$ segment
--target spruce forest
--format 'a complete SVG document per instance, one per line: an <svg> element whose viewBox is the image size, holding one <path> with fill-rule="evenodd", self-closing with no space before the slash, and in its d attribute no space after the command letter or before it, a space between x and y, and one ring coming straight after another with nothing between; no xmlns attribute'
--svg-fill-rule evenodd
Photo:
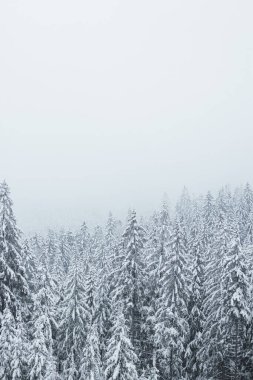
<svg viewBox="0 0 253 380"><path fill-rule="evenodd" d="M8 186L4 181L0 187L0 380L191 380L253 380L253 191L249 184L235 190L225 187L213 196L210 192L203 196L191 197L185 189L173 209L169 209L166 197L161 203L161 207L148 219L142 218L132 209L124 221L118 221L110 213L106 225L89 229L84 221L77 231L62 230L58 231L49 230L46 236L35 235L27 237L18 229Z"/></svg>

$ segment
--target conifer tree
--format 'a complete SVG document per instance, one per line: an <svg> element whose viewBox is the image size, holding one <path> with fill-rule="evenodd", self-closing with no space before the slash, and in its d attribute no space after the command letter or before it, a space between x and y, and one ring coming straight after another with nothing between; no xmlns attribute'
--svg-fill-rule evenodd
<svg viewBox="0 0 253 380"><path fill-rule="evenodd" d="M225 289L225 295L223 304L224 312L223 311L224 319L220 321L227 345L226 350L226 367L227 377L234 380L237 380L241 378L243 374L243 360L246 356L245 347L247 328L251 320L250 309L249 307L250 303L250 289L246 258L241 246L238 234L230 243L228 253L224 262L224 277L223 281Z"/></svg>
<svg viewBox="0 0 253 380"><path fill-rule="evenodd" d="M24 376L24 365L19 364L23 361L24 356L20 357L20 363L15 357L15 363L13 355L17 353L17 341L21 338L17 329L19 319L22 324L22 318L26 317L27 313L28 296L29 292L24 269L22 265L21 247L19 242L20 238L20 231L18 230L12 208L12 202L10 198L10 190L5 182L0 185L0 346L0 372L3 379L12 379ZM22 338L25 342L25 333Z"/></svg>
<svg viewBox="0 0 253 380"><path fill-rule="evenodd" d="M84 343L85 343L89 326L91 322L91 315L89 307L87 303L86 291L84 281L84 269L76 248L77 247L73 247L72 260L64 290L63 298L59 305L59 321L58 344L59 368L59 372L64 379L77 379L80 369L80 361Z"/></svg>
<svg viewBox="0 0 253 380"><path fill-rule="evenodd" d="M90 252L91 239L89 231L86 223L84 221L81 226L80 230L77 235L77 244L80 255L86 260L87 258L88 252Z"/></svg>
<svg viewBox="0 0 253 380"><path fill-rule="evenodd" d="M65 274L68 272L68 269L70 261L70 257L71 251L69 246L66 232L62 229L59 234L59 240L58 245L59 251L59 255L61 259L61 263L63 270Z"/></svg>
<svg viewBox="0 0 253 380"><path fill-rule="evenodd" d="M111 326L111 297L110 297L112 281L110 276L113 263L113 258L115 254L117 243L116 236L116 223L111 213L110 213L107 221L105 235L105 239L102 252L101 261L101 267L99 271L98 284L98 295L97 326L99 335L100 345L100 352L102 360L103 360L106 348L110 326Z"/></svg>
<svg viewBox="0 0 253 380"><path fill-rule="evenodd" d="M56 369L52 352L52 347L48 347L45 341L45 335L44 329L50 326L45 322L41 316L35 323L34 328L35 330L33 336L33 340L31 346L32 355L30 354L28 363L29 367L29 379L34 380L40 380L52 377L52 379L56 377Z"/></svg>
<svg viewBox="0 0 253 380"><path fill-rule="evenodd" d="M141 354L141 347L144 342L142 339L145 333L141 330L142 326L143 302L145 298L144 291L145 277L143 259L143 250L145 238L145 232L143 228L138 225L135 211L133 211L126 230L123 235L123 240L121 246L118 271L117 276L117 280L114 292L114 302L121 300L123 307L123 311L126 323L129 330L129 336L137 354Z"/></svg>
<svg viewBox="0 0 253 380"><path fill-rule="evenodd" d="M16 325L14 317L7 304L6 304L0 320L1 324L0 337L0 378L4 380L8 380L11 378L12 364L14 345L16 334Z"/></svg>
<svg viewBox="0 0 253 380"><path fill-rule="evenodd" d="M137 380L138 376L136 368L136 364L138 359L135 353L130 339L123 312L122 311L122 306L118 304L117 307L118 313L117 311L111 332L111 337L108 344L106 356L106 364L105 375L107 380Z"/></svg>
<svg viewBox="0 0 253 380"><path fill-rule="evenodd" d="M226 199L226 193L222 191L222 196L218 211L218 226L213 247L213 253L209 263L207 263L206 282L206 296L204 308L206 319L203 331L203 345L200 351L203 364L203 370L206 376L213 376L218 379L224 379L228 376L227 367L227 362L228 356L227 352L229 335L224 331L224 321L227 321L227 314L226 303L232 300L226 301L228 294L228 278L233 274L228 272L228 266L227 261L231 254L230 249L231 243L236 239L239 245L239 238L236 220L236 216L231 207L229 196L229 203Z"/></svg>
<svg viewBox="0 0 253 380"><path fill-rule="evenodd" d="M13 347L11 365L11 379L14 380L22 380L27 374L27 356L29 351L29 347L23 323L21 316L18 316L17 318L15 336L13 343Z"/></svg>
<svg viewBox="0 0 253 380"><path fill-rule="evenodd" d="M56 378L56 365L53 353L54 346L53 333L56 327L56 323L54 317L54 311L53 307L54 303L52 294L49 285L47 276L45 272L40 273L40 277L38 286L38 290L34 296L34 303L32 337L31 348L28 361L29 369L28 368L29 379L34 380L51 379Z"/></svg>
<svg viewBox="0 0 253 380"><path fill-rule="evenodd" d="M47 236L45 246L45 254L48 266L48 268L50 271L51 272L54 266L56 258L57 250L57 242L56 235L53 230L49 230Z"/></svg>
<svg viewBox="0 0 253 380"><path fill-rule="evenodd" d="M199 351L203 344L202 335L204 320L204 310L203 312L205 294L204 283L204 257L205 249L204 251L203 229L201 228L199 215L195 220L191 233L191 238L189 243L191 266L190 264L191 271L190 294L188 306L188 311L189 317L188 321L189 325L189 339L186 350L186 369L189 379L198 379L201 373L201 364L199 356Z"/></svg>
<svg viewBox="0 0 253 380"><path fill-rule="evenodd" d="M161 359L159 366L162 377L167 377L170 379L180 379L183 375L183 364L185 347L188 337L189 332L188 319L188 312L187 308L189 296L188 279L189 275L187 265L185 241L185 234L182 226L179 221L175 221L168 247L168 254L161 279L161 293L159 301L159 306L156 315L156 326L155 337Z"/></svg>
<svg viewBox="0 0 253 380"><path fill-rule="evenodd" d="M148 308L147 313L147 323L145 325L147 329L147 333L148 343L147 350L150 354L147 362L148 366L152 366L154 372L157 373L156 363L157 361L157 350L154 338L154 334L156 322L156 315L159 305L159 298L161 294L161 279L165 262L170 233L170 221L167 198L165 197L162 203L161 211L153 216L149 240L146 247L148 256L147 259L147 285L148 293L147 304Z"/></svg>
<svg viewBox="0 0 253 380"><path fill-rule="evenodd" d="M213 243L214 234L215 232L216 212L214 200L212 195L209 191L203 201L203 211L202 215L203 219L203 247L205 252L206 258L207 260L209 257L210 249Z"/></svg>
<svg viewBox="0 0 253 380"><path fill-rule="evenodd" d="M22 265L25 271L26 275L26 277L29 288L30 293L34 293L35 291L38 280L37 276L38 272L39 263L36 256L35 257L35 252L32 250L29 242L28 239L25 239L22 245L22 251L21 255L22 259Z"/></svg>
<svg viewBox="0 0 253 380"><path fill-rule="evenodd" d="M12 208L12 202L10 198L10 190L5 182L0 185L0 281L0 313L4 312L5 306L9 308L15 318L16 317L18 308L21 307L21 301L26 299L28 288L23 267L21 265L21 247L19 241L20 235L20 231L18 230Z"/></svg>
<svg viewBox="0 0 253 380"><path fill-rule="evenodd" d="M103 374L101 357L100 355L99 340L96 323L93 323L90 327L84 347L82 355L81 363L80 368L80 380L103 380L104 378Z"/></svg>
<svg viewBox="0 0 253 380"><path fill-rule="evenodd" d="M242 243L246 239L250 239L252 235L251 234L252 212L253 214L253 191L248 183L247 183L242 193L238 208L238 219L240 230L240 236Z"/></svg>

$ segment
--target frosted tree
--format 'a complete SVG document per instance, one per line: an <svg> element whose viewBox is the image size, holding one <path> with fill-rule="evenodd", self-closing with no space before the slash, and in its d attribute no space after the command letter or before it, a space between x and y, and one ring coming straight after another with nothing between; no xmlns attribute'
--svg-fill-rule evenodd
<svg viewBox="0 0 253 380"><path fill-rule="evenodd" d="M86 273L84 285L85 287L85 295L86 303L88 310L89 318L90 324L93 320L93 319L97 318L97 306L98 308L97 302L98 304L97 295L97 286L98 282L96 274L96 268L94 268L92 264L86 266L86 270L85 275Z"/></svg>
<svg viewBox="0 0 253 380"><path fill-rule="evenodd" d="M20 313L19 312L15 320L7 305L1 318L0 343L0 378L3 379L13 380L17 380L25 378L27 369L27 357L29 345L28 344L26 332L24 328L24 324Z"/></svg>
<svg viewBox="0 0 253 380"><path fill-rule="evenodd" d="M57 252L57 240L56 235L53 230L49 230L47 236L45 246L45 254L48 265L49 270L51 271L54 266L55 261Z"/></svg>
<svg viewBox="0 0 253 380"><path fill-rule="evenodd" d="M45 263L45 255L44 244L44 240L40 235L36 234L29 240L29 247L32 252L32 254L36 259L36 260L38 263L38 265L41 265Z"/></svg>
<svg viewBox="0 0 253 380"><path fill-rule="evenodd" d="M115 302L119 300L122 302L124 315L127 326L129 330L129 335L132 343L137 354L141 353L141 347L143 343L144 332L142 330L142 322L143 304L145 297L144 291L145 277L143 257L143 250L145 238L145 232L142 227L138 225L135 211L133 211L130 218L128 225L123 235L123 239L118 260L118 268L116 272L117 278L114 294L114 300Z"/></svg>
<svg viewBox="0 0 253 380"><path fill-rule="evenodd" d="M26 275L27 282L31 293L35 293L36 285L38 281L37 274L39 263L35 254L35 253L31 247L29 241L25 239L22 245L22 251L21 255L22 259L22 266L24 267Z"/></svg>
<svg viewBox="0 0 253 380"><path fill-rule="evenodd" d="M161 270L159 253L160 251L160 232L159 215L158 213L154 213L150 221L148 233L148 237L145 249L147 256L147 267L146 269L147 273L146 284L147 294L144 305L144 315L146 322L144 325L146 331L147 339L147 352L151 352L148 356L147 365L151 364L153 360L156 361L156 351L154 339L154 333L156 318L155 318L159 296L160 284L160 278ZM146 370L142 373L142 377L146 376Z"/></svg>
<svg viewBox="0 0 253 380"><path fill-rule="evenodd" d="M63 270L65 274L68 272L68 269L70 261L70 256L71 252L70 248L68 244L67 236L66 232L62 229L59 234L58 241L58 246L59 252L58 252L61 259L61 263Z"/></svg>
<svg viewBox="0 0 253 380"><path fill-rule="evenodd" d="M91 244L90 246L88 259L91 264L92 262L93 266L101 267L103 253L104 243L103 229L100 226L96 226L92 235L91 236Z"/></svg>
<svg viewBox="0 0 253 380"><path fill-rule="evenodd" d="M107 349L105 360L105 375L107 380L137 380L138 376L136 368L136 364L138 359L134 351L131 341L129 337L128 329L126 325L124 315L122 311L122 306L118 304L117 307L118 313L117 311L111 332L111 337L108 344Z"/></svg>
<svg viewBox="0 0 253 380"><path fill-rule="evenodd" d="M147 349L147 351L151 352L149 359L147 363L154 368L156 368L156 361L157 352L154 340L154 333L156 322L156 314L158 307L158 303L161 292L161 281L162 273L166 257L166 251L169 240L170 232L170 221L167 198L163 199L161 210L158 214L154 214L151 223L151 228L149 238L146 246L147 254L147 273L148 273L146 286L148 290L147 305L147 322L145 326L147 329L147 336L149 343Z"/></svg>
<svg viewBox="0 0 253 380"><path fill-rule="evenodd" d="M34 302L33 323L31 347L28 361L29 371L28 369L29 379L33 380L52 379L52 380L56 378L56 366L55 359L53 355L54 342L53 337L53 331L56 327L56 323L54 317L54 311L52 308L54 303L52 294L48 285L47 277L45 271L40 277L38 292L34 295Z"/></svg>
<svg viewBox="0 0 253 380"><path fill-rule="evenodd" d="M11 377L11 368L13 355L15 336L16 338L16 325L14 317L7 304L5 308L3 312L0 316L1 329L0 332L0 378L4 380L9 380Z"/></svg>
<svg viewBox="0 0 253 380"><path fill-rule="evenodd" d="M232 301L227 299L228 295L228 277L232 276L232 279L236 273L228 273L228 261L231 254L231 243L236 239L239 245L238 234L238 229L236 225L236 217L231 206L230 202L227 202L223 192L222 196L223 198L218 211L218 227L212 249L213 253L210 260L207 264L206 283L206 296L204 308L206 319L203 331L203 346L200 352L205 353L201 355L203 365L203 369L206 376L216 376L217 379L224 379L227 375L227 364L228 356L227 352L229 335L224 331L224 321L227 321L227 311L226 303ZM241 264L237 260L237 265Z"/></svg>
<svg viewBox="0 0 253 380"><path fill-rule="evenodd" d="M112 286L111 271L113 263L113 259L115 255L117 247L116 230L116 223L111 213L110 212L107 222L106 226L104 243L101 258L101 262L99 271L98 282L98 300L97 321L100 343L100 351L102 359L103 360L107 342L109 331L111 324L111 294Z"/></svg>
<svg viewBox="0 0 253 380"><path fill-rule="evenodd" d="M226 353L226 371L230 379L237 380L242 377L243 361L245 354L245 348L247 327L251 321L250 308L249 310L250 300L250 294L249 277L247 269L247 264L245 255L242 249L238 235L231 241L228 252L224 262L224 266L223 281L225 289L225 295L223 304L224 312L223 311L224 318L220 322L227 345L225 353Z"/></svg>
<svg viewBox="0 0 253 380"><path fill-rule="evenodd" d="M20 231L18 230L12 208L12 202L10 198L10 193L7 185L5 182L0 185L0 281L0 313L3 313L6 306L10 309L15 319L18 307L21 303L21 300L25 300L28 293L28 288L23 267L21 265L21 249L19 241L20 235Z"/></svg>
<svg viewBox="0 0 253 380"><path fill-rule="evenodd" d="M54 291L56 298L56 302L60 302L59 301L62 297L63 290L64 284L64 280L66 276L65 268L62 253L62 248L58 242L57 240L55 255L53 266L50 270L51 277L53 280Z"/></svg>
<svg viewBox="0 0 253 380"><path fill-rule="evenodd" d="M82 357L80 367L80 380L103 380L104 378L103 374L101 357L100 355L99 340L96 323L93 323L90 327L84 347L82 354Z"/></svg>
<svg viewBox="0 0 253 380"><path fill-rule="evenodd" d="M193 212L192 209L192 201L188 191L186 187L184 187L180 198L176 205L176 212L177 216L182 222L185 226L186 230L186 234L188 234L191 225Z"/></svg>
<svg viewBox="0 0 253 380"><path fill-rule="evenodd" d="M84 221L81 226L80 230L77 235L76 240L77 238L77 242L78 250L80 254L83 258L87 259L88 252L90 252L90 246L91 242L90 239L91 239L89 231L86 223Z"/></svg>
<svg viewBox="0 0 253 380"><path fill-rule="evenodd" d="M117 236L117 223L113 217L112 213L109 213L108 219L106 224L105 233L104 244L103 248L102 265L103 268L108 267L110 266L116 251L118 243ZM108 270L108 268L106 268L106 273Z"/></svg>
<svg viewBox="0 0 253 380"><path fill-rule="evenodd" d="M193 225L191 232L191 238L189 242L190 257L191 263L190 267L191 271L190 294L188 306L189 320L188 318L189 328L189 341L188 341L185 355L186 359L186 369L189 379L198 379L201 373L201 362L198 353L203 344L202 335L204 320L204 315L203 306L205 294L204 281L204 251L203 229L201 226L201 220L199 216L195 214L195 222Z"/></svg>
<svg viewBox="0 0 253 380"><path fill-rule="evenodd" d="M24 376L24 365L19 364L24 360L23 354L20 358L20 361L14 360L17 349L17 342L20 338L25 342L25 332L21 338L17 328L18 319L22 324L22 318L27 316L27 306L29 298L29 289L26 280L24 268L22 266L21 246L19 242L20 232L17 227L15 218L13 212L9 189L5 182L0 185L0 347L0 368L1 378L6 379L13 379Z"/></svg>
<svg viewBox="0 0 253 380"><path fill-rule="evenodd" d="M247 183L242 193L241 198L239 202L238 209L238 220L240 228L240 233L241 241L244 242L247 238L248 242L252 239L251 227L252 225L253 201L253 191L248 183Z"/></svg>
<svg viewBox="0 0 253 380"><path fill-rule="evenodd" d="M214 200L212 195L209 191L203 201L203 241L205 252L207 258L208 260L208 257L211 245L212 245L214 236L216 219L216 212Z"/></svg>
<svg viewBox="0 0 253 380"><path fill-rule="evenodd" d="M161 210L159 214L156 228L157 230L157 235L155 239L156 240L155 247L155 253L156 257L153 258L158 262L153 263L154 271L153 275L159 280L162 274L162 268L164 264L166 252L166 248L169 242L171 225L167 198L165 197L162 202ZM155 287L159 287L159 281L155 286Z"/></svg>
<svg viewBox="0 0 253 380"><path fill-rule="evenodd" d="M224 311L223 304L225 295L224 276L224 263L228 253L229 244L235 233L234 226L235 221L233 212L232 212L229 193L223 189L219 195L217 201L217 214L214 237L210 251L210 255L206 264L206 279L205 284L206 294L204 308L206 319L203 330L203 347L201 353L204 349L208 349L208 360L203 360L203 355L201 354L203 365L205 367L205 371L210 374L210 368L217 373L219 377L225 376L225 343L222 335L222 331L220 322L224 317Z"/></svg>
<svg viewBox="0 0 253 380"><path fill-rule="evenodd" d="M159 301L159 305L156 316L155 338L161 360L160 359L159 368L163 377L171 379L180 379L183 375L183 368L184 352L189 333L187 304L189 299L188 278L189 275L187 267L185 239L185 233L182 226L179 221L175 221L172 229L172 233L168 247L168 256L163 271L161 279L161 293Z"/></svg>
<svg viewBox="0 0 253 380"><path fill-rule="evenodd" d="M71 267L70 268L64 290L63 298L59 305L58 313L59 317L58 345L59 369L61 376L65 379L77 379L80 368L80 360L83 348L83 346L87 336L88 328L91 322L91 314L87 302L86 291L84 281L84 270L82 262L77 252L77 248L73 247Z"/></svg>
<svg viewBox="0 0 253 380"><path fill-rule="evenodd" d="M253 209L248 216L244 226L244 237L243 244L247 246L253 246Z"/></svg>

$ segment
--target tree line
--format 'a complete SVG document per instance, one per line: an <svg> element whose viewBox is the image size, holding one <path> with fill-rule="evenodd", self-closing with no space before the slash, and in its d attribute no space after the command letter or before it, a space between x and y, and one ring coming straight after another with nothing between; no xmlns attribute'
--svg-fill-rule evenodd
<svg viewBox="0 0 253 380"><path fill-rule="evenodd" d="M130 211L126 222L116 220L110 213L105 228L98 226L91 231L84 222L78 231L49 231L46 236L35 235L26 239L17 226L8 186L4 181L0 186L0 380L167 380L253 380L253 299L252 295L253 271L253 192L249 184L232 192L229 187L223 187L215 197L209 191L205 196L191 197L185 188L174 209L170 211L165 197L160 207L150 218L138 220L134 210Z"/></svg>

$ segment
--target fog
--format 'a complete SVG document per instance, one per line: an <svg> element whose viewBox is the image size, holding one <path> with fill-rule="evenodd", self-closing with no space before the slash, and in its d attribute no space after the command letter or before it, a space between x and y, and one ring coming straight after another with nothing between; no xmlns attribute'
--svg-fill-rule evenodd
<svg viewBox="0 0 253 380"><path fill-rule="evenodd" d="M43 230L49 226L77 227L84 220L91 224L99 223L105 219L110 209L116 217L125 218L129 207L135 207L139 215L147 215L158 206L165 191L173 202L185 186L194 194L214 190L227 183L236 186L253 181L253 25L252 20L253 4L251 0L206 1L202 0L121 1L111 0L42 0L11 0L0 2L0 180L5 179L10 186L19 225L25 231Z"/></svg>

